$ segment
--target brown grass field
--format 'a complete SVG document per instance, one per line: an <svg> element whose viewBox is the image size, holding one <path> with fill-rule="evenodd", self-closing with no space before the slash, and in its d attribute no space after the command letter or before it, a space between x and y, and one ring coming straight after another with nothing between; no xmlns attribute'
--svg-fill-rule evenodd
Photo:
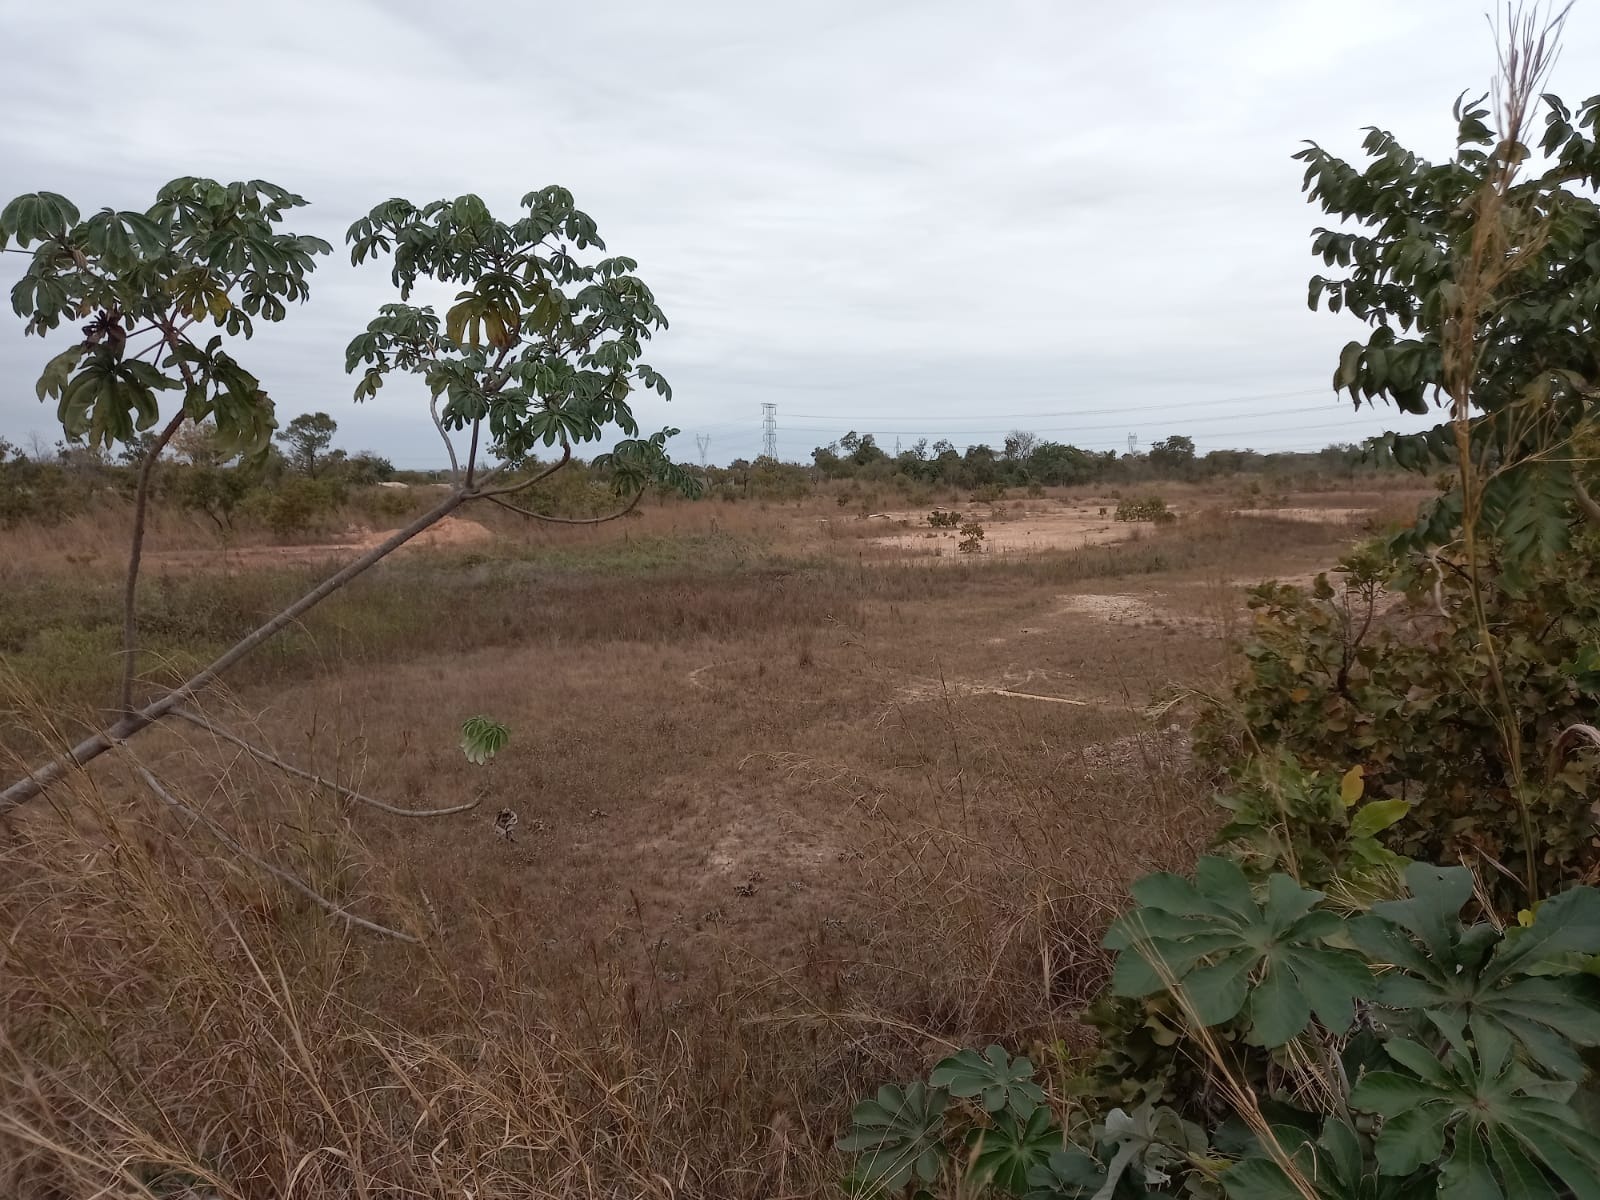
<svg viewBox="0 0 1600 1200"><path fill-rule="evenodd" d="M153 730L0 829L0 1195L23 1197L806 1197L838 1194L842 1162L831 1146L852 1100L961 1046L1001 1039L1043 1062L1057 1099L1091 1043L1076 1015L1105 977L1099 935L1134 875L1192 863L1214 825L1206 775L1187 759L1188 704L1151 706L1179 689L1223 690L1247 631L1244 586L1262 578L1308 579L1366 530L1407 507L1400 494L1320 492L1242 515L1224 491L1163 488L1183 517L1164 527L1112 527L1089 492L965 507L986 527L986 551L963 555L907 512L843 516L836 504L669 504L594 530L533 528L474 512L484 531L395 556L242 667L204 710L296 763L396 806L476 808L425 820L382 814L281 774L190 725ZM0 613L8 767L87 726L115 689L118 543L101 521L5 536ZM152 683L207 659L366 535L294 549L218 547L192 524L158 521L144 595ZM135 763L265 857L359 914L418 936L415 946L354 930L270 878L135 785ZM511 744L486 767L469 766L456 746L462 719L481 712L510 726ZM503 807L521 817L513 842L493 833Z"/></svg>

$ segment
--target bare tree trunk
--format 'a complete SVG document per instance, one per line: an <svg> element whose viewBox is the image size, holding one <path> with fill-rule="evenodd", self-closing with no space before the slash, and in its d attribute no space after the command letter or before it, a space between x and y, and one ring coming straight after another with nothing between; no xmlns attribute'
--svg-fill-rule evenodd
<svg viewBox="0 0 1600 1200"><path fill-rule="evenodd" d="M229 668L317 604L427 528L435 524L471 498L466 492L457 490L441 503L330 577L234 645L222 655L183 684L74 746L66 755L42 765L0 793L0 817L40 794L46 787L114 747L119 742L139 732L189 700Z"/></svg>
<svg viewBox="0 0 1600 1200"><path fill-rule="evenodd" d="M132 696L137 670L138 640L137 603L137 584L141 561L150 486L156 461L186 419L186 413L182 409L164 428L142 463L137 484L134 515L124 593L123 630L123 662L117 711L125 717L133 711Z"/></svg>

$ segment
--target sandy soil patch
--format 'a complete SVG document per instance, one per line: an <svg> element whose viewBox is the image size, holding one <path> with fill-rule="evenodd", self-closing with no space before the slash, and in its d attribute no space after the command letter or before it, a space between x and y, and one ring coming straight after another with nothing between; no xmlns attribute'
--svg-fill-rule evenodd
<svg viewBox="0 0 1600 1200"><path fill-rule="evenodd" d="M1233 515L1246 517L1271 518L1327 524L1353 524L1369 516L1373 509L1361 507L1318 507L1297 506L1291 507L1243 509L1234 510Z"/></svg>
<svg viewBox="0 0 1600 1200"><path fill-rule="evenodd" d="M1075 548L1124 540L1133 534L1136 527L1130 523L1113 521L1109 510L1098 507L1059 507L1053 510L1020 512L995 520L983 505L961 509L963 522L974 520L985 529L981 555L1000 555ZM925 511L884 513L887 520L907 523L911 528L871 539L873 545L909 556L936 557L958 561L975 557L958 551L961 535L958 529L933 529L927 526Z"/></svg>

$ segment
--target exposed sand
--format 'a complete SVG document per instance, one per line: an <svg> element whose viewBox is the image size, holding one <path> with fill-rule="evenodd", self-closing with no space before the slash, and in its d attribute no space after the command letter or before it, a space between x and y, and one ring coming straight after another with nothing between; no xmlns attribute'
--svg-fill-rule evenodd
<svg viewBox="0 0 1600 1200"><path fill-rule="evenodd" d="M960 508L963 523L974 519L985 531L979 556L1075 548L1127 539L1139 526L1133 523L1113 521L1109 505L1101 516L1101 506L1056 507L1039 511L1046 502L1033 502L1027 511L1008 510L1002 519L995 520L985 504ZM873 545L911 556L939 557L957 561L978 557L958 550L962 536L958 529L928 527L926 510L883 513L888 520L908 523L909 529L871 539Z"/></svg>

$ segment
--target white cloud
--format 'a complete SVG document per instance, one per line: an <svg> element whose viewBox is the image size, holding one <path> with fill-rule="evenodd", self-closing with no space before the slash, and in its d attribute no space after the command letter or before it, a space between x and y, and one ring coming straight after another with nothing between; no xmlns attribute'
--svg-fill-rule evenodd
<svg viewBox="0 0 1600 1200"><path fill-rule="evenodd" d="M60 189L86 207L141 205L175 174L272 178L316 202L296 224L340 243L347 222L390 194L422 199L474 190L505 210L528 188L561 181L596 218L612 249L635 257L674 324L648 356L673 379L675 403L642 402L642 419L711 434L714 459L755 451L760 401L778 402L785 454L798 457L847 427L918 430L991 439L1017 425L1095 446L1190 431L1202 445L1299 446L1361 437L1384 424L1321 393L1351 325L1303 306L1314 212L1302 202L1293 150L1308 136L1351 154L1366 123L1382 124L1427 153L1449 150L1449 100L1489 76L1494 52L1478 7L1455 0L1118 5L920 3L765 6L742 3L393 4L292 0L269 7L179 1L153 11L97 1L6 15L0 54L0 192ZM322 408L339 418L344 445L376 448L411 466L432 463L435 449L416 387L385 388L376 402L352 408L341 348L388 293L383 269L351 270L341 257L317 271L312 302L243 352L287 413ZM30 392L46 348L0 321L0 432L21 440L50 422ZM1600 50L1600 23L1584 8L1573 14L1557 90L1586 94L1571 68Z"/></svg>

